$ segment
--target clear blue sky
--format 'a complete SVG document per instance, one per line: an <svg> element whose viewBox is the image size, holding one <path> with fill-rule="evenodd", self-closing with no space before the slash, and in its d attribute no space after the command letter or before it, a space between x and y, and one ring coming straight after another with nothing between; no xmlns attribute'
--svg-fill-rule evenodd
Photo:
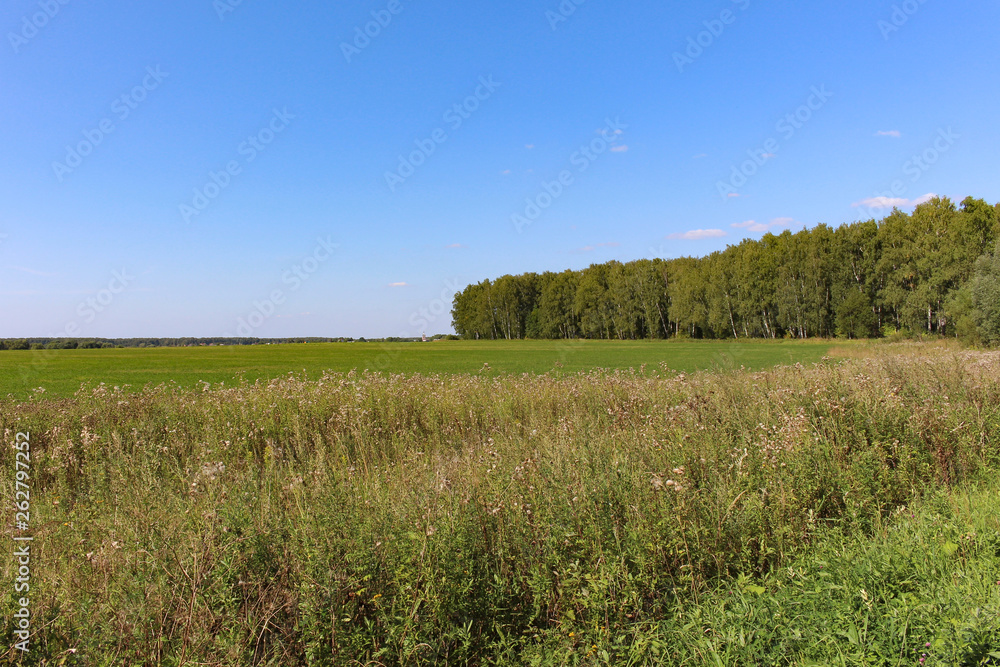
<svg viewBox="0 0 1000 667"><path fill-rule="evenodd" d="M1000 200L996 29L1000 6L977 1L697 2L565 0L539 0L443 2L432 0L370 0L354 3L181 0L165 3L64 0L7 0L0 16L0 336L213 336L250 331L253 336L391 336L450 331L450 295L469 283L510 273L578 268L606 260L701 255L770 230L883 216L893 203L905 209L927 194Z"/></svg>

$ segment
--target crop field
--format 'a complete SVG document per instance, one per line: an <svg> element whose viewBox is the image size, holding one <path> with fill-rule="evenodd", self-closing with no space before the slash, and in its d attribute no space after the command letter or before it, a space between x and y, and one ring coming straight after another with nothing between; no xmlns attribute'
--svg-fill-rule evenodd
<svg viewBox="0 0 1000 667"><path fill-rule="evenodd" d="M858 665L1000 665L1000 354L918 345L857 347L845 358L829 345L757 344L719 364L706 357L707 350L736 355L736 346L690 344L581 346L559 363L551 347L434 343L405 358L421 374L352 370L376 356L341 357L340 370L320 371L344 347L268 349L298 363L254 368L266 381L221 384L254 349L113 351L134 362L132 389L120 387L124 363L72 367L81 356L51 356L67 382L89 384L0 400L1 465L4 498L15 498L15 446L31 453L23 484L30 488L30 576L12 556L0 560L0 585L13 592L19 577L30 577L33 650L21 664L44 665ZM572 372L603 351L622 366L646 363L647 369ZM22 602L12 593L0 597L3 619L14 619ZM165 371L170 352L193 362L174 376ZM18 641L15 622L4 621L3 651ZM21 536L11 504L4 539Z"/></svg>
<svg viewBox="0 0 1000 667"><path fill-rule="evenodd" d="M618 369L650 367L659 370L661 365L688 373L699 369L745 367L757 370L780 364L808 364L819 361L831 347L829 342L637 341L436 341L432 343L347 343L175 348L138 348L87 350L3 351L0 355L0 396L26 397L41 386L49 396L68 397L86 383L142 389L147 384L173 383L190 388L204 382L234 384L240 377L250 382L281 377L291 372L314 378L326 371L342 372L367 370L394 373L477 373L506 374L589 371L597 368Z"/></svg>

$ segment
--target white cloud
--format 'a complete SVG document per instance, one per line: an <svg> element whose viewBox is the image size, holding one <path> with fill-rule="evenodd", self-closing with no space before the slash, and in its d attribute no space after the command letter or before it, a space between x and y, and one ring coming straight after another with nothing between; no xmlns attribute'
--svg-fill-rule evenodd
<svg viewBox="0 0 1000 667"><path fill-rule="evenodd" d="M883 196L879 196L866 199L853 203L851 207L863 207L873 209L903 208L920 205L938 196L936 193L929 193L912 200L904 198L894 198Z"/></svg>
<svg viewBox="0 0 1000 667"><path fill-rule="evenodd" d="M698 229L680 233L671 234L665 237L667 240L699 240L711 238L720 238L728 235L725 231L718 229Z"/></svg>
<svg viewBox="0 0 1000 667"><path fill-rule="evenodd" d="M893 198L882 196L868 198L852 204L852 207L883 208L889 208L906 206L909 200L901 198Z"/></svg>
<svg viewBox="0 0 1000 667"><path fill-rule="evenodd" d="M627 152L629 149L628 145L617 145L610 148L611 152Z"/></svg>
<svg viewBox="0 0 1000 667"><path fill-rule="evenodd" d="M700 154L695 155L694 154L693 159L701 159L706 158L709 156L708 155L704 153L700 153Z"/></svg>
<svg viewBox="0 0 1000 667"><path fill-rule="evenodd" d="M784 217L772 219L770 222L764 223L758 222L754 220L750 220L738 223L732 223L731 227L743 229L753 233L760 233L767 232L773 229L780 228L788 228L797 222L793 218Z"/></svg>
<svg viewBox="0 0 1000 667"><path fill-rule="evenodd" d="M526 144L525 147L526 149L530 150L535 148L535 145L533 144Z"/></svg>
<svg viewBox="0 0 1000 667"><path fill-rule="evenodd" d="M409 286L408 283L404 282L395 282L389 284L389 287L405 287Z"/></svg>
<svg viewBox="0 0 1000 667"><path fill-rule="evenodd" d="M463 244L459 243L454 243L449 245L445 246L446 249L460 249L468 247Z"/></svg>
<svg viewBox="0 0 1000 667"><path fill-rule="evenodd" d="M887 131L878 131L875 136L886 136L896 138L901 138L901 132L897 130L891 130Z"/></svg>

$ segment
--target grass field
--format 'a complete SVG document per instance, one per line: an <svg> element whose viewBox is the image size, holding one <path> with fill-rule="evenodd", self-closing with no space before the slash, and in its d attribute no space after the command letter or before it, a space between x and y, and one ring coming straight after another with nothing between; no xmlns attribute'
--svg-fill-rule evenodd
<svg viewBox="0 0 1000 667"><path fill-rule="evenodd" d="M96 384L66 400L37 395L27 401L0 398L0 471L4 497L14 498L14 433L30 433L32 653L3 656L26 665L373 665L785 665L1000 666L1000 355L914 345L865 347L866 359L836 359L813 365L687 374L626 372L533 375L329 373L314 381L285 375L265 383L189 388L154 386L132 394ZM13 557L0 560L0 588L13 592L19 566ZM11 620L19 604L14 593L0 596L0 615ZM0 625L0 642L13 646L15 625ZM3 529L8 545L17 533L8 520ZM775 345L770 352L809 348Z"/></svg>
<svg viewBox="0 0 1000 667"><path fill-rule="evenodd" d="M139 389L147 384L173 383L190 388L201 382L233 384L239 376L250 382L303 372L310 378L319 377L324 371L345 372L355 369L397 373L477 373L488 363L490 373L508 374L589 371L597 368L618 369L649 367L659 371L662 363L676 371L691 372L699 369L745 367L756 370L782 364L818 362L832 346L830 342L647 341L438 341L431 343L378 344L364 343L177 348L15 351L0 352L0 396L26 397L35 389L43 387L48 396L64 397L72 395L83 383L115 385Z"/></svg>

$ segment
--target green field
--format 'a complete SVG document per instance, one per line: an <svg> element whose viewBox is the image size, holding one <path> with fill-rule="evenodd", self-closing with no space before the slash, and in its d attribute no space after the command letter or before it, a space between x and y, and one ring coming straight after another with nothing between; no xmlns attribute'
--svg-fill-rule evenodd
<svg viewBox="0 0 1000 667"><path fill-rule="evenodd" d="M52 401L48 392L26 401L0 396L0 489L10 512L1 532L11 554L30 529L30 600L0 595L0 663L30 666L164 665L569 667L614 666L1000 666L1000 355L924 344L877 345L830 351L831 361L758 371L482 374L341 373L315 381L286 376L272 382L177 389L165 384L127 395L108 384ZM562 362L567 369L613 357L696 367L740 350L712 344L591 345ZM200 359L188 372L223 373L211 355L275 353L301 364L310 348L233 350L113 350L84 358L138 360L134 374L149 373L149 359ZM819 353L810 345L756 344L743 351L735 363L779 362ZM475 365L489 352L518 370L517 350L545 352L543 345L455 345ZM0 589L12 592L29 565L12 556L0 560ZM30 606L31 654L18 656L15 616ZM51 357L92 381L116 373L111 365L73 368L71 354ZM398 357L423 370L441 369L413 358L431 345L410 347Z"/></svg>
<svg viewBox="0 0 1000 667"><path fill-rule="evenodd" d="M178 348L145 348L74 350L7 351L0 353L0 395L24 398L41 386L49 397L70 397L84 383L130 386L137 391L147 384L176 383L187 388L202 382L231 384L241 377L251 382L296 373L315 379L325 371L346 372L353 369L397 373L478 373L488 364L488 373L513 374L571 373L599 369L669 369L686 372L719 367L761 369L786 364L819 362L832 346L829 341L491 341L438 341L431 343L346 343Z"/></svg>

